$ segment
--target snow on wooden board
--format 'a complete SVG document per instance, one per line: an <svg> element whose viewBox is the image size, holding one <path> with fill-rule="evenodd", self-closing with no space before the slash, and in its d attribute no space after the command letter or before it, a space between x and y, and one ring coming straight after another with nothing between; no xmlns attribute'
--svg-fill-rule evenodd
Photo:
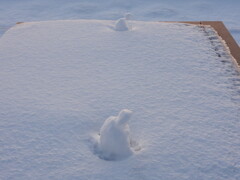
<svg viewBox="0 0 240 180"><path fill-rule="evenodd" d="M130 21L125 24L127 28L119 28L127 31L117 31L113 21L87 20L78 20L74 21L58 21L23 23L12 28L0 38L0 179L122 179L134 180L142 179L237 179L240 175L240 134L239 130L240 80L239 74L226 47L211 28L184 24ZM119 111L132 113L127 132L131 139L131 145L138 147L122 159L114 158L103 158L97 147L100 129L103 134L108 128L109 122L120 117ZM103 145L103 150L112 145ZM104 137L105 141L112 138ZM116 135L116 131L111 134Z"/></svg>
<svg viewBox="0 0 240 180"><path fill-rule="evenodd" d="M90 0L92 1L82 0L77 1L71 0L36 0L32 1L26 0L17 1L9 0L0 0L0 36L17 22L23 22L66 19L89 19L114 20L122 17L123 13L130 12L134 15L134 20L157 21L183 21L222 20L238 43L240 45L240 26L239 22L240 12L240 0L234 0L227 1L221 0L213 0L209 1L205 0L162 0L137 0L132 1L126 0Z"/></svg>

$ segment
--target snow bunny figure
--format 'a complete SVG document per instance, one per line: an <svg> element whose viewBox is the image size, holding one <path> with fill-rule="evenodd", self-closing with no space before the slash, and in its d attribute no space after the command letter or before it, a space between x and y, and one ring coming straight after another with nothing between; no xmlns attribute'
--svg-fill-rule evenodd
<svg viewBox="0 0 240 180"><path fill-rule="evenodd" d="M100 130L100 135L99 146L101 153L103 159L110 160L118 160L123 159L129 156L133 153L130 146L129 128L128 124L127 124L132 114L132 111L125 109L119 113L117 117L116 116L112 116L105 120L104 124L103 125Z"/></svg>

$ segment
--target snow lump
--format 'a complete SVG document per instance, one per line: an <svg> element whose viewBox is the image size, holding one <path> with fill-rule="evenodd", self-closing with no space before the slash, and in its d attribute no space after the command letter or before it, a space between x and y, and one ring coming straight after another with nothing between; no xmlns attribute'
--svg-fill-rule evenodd
<svg viewBox="0 0 240 180"><path fill-rule="evenodd" d="M133 151L131 146L130 131L128 123L131 117L132 113L133 112L127 109L123 109L123 110L119 112L118 116L112 116L106 119L100 130L99 146L98 146L101 158L107 160L119 160L124 159L128 157L133 154Z"/></svg>
<svg viewBox="0 0 240 180"><path fill-rule="evenodd" d="M116 31L127 31L131 29L131 27L128 22L127 20L131 20L130 19L132 15L130 13L126 13L124 18L121 18L116 21L115 28Z"/></svg>

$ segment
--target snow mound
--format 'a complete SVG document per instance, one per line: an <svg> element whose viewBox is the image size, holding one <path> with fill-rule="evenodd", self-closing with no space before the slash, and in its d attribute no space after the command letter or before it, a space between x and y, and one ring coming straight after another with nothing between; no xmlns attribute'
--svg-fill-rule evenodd
<svg viewBox="0 0 240 180"><path fill-rule="evenodd" d="M132 113L133 112L127 109L123 109L118 115L119 116L112 116L106 119L103 125L100 130L99 149L100 153L100 157L107 160L119 160L124 159L128 157L133 154L133 151L131 147L130 132L129 126L128 123L131 117Z"/></svg>
<svg viewBox="0 0 240 180"><path fill-rule="evenodd" d="M131 29L131 27L128 22L127 20L131 20L129 19L133 16L129 13L126 13L124 18L121 18L116 21L115 28L116 31L127 31Z"/></svg>
<svg viewBox="0 0 240 180"><path fill-rule="evenodd" d="M121 18L119 19L118 19L115 25L115 30L118 31L128 31L129 29L127 22L125 18Z"/></svg>

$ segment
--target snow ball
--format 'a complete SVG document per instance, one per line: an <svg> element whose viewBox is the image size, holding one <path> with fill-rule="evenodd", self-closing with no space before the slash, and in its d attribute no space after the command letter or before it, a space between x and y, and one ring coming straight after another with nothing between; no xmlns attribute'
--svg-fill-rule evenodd
<svg viewBox="0 0 240 180"><path fill-rule="evenodd" d="M100 157L106 160L119 160L124 159L130 156L133 152L131 148L130 131L128 124L132 114L132 111L125 109L124 109L117 115L119 116L112 116L105 120L105 121L100 130L99 149L101 154Z"/></svg>

